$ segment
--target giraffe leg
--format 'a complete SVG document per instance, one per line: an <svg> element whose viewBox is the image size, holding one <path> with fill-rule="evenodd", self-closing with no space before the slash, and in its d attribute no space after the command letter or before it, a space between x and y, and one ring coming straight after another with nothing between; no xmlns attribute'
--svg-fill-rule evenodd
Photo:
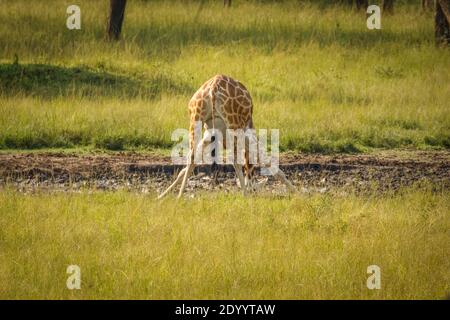
<svg viewBox="0 0 450 320"><path fill-rule="evenodd" d="M181 180L188 168L188 166L184 168L179 172L179 173L176 179L163 193L158 196L158 199L160 199L162 198L170 192Z"/></svg>
<svg viewBox="0 0 450 320"><path fill-rule="evenodd" d="M282 182L286 185L290 192L294 192L293 193L297 191L293 184L287 179L285 174L284 173L281 169L277 168L278 169L270 169L275 178Z"/></svg>
<svg viewBox="0 0 450 320"><path fill-rule="evenodd" d="M213 186L216 186L218 183L218 179L219 171L218 164L215 162L213 162L213 164L211 166L212 179L211 179Z"/></svg>
<svg viewBox="0 0 450 320"><path fill-rule="evenodd" d="M191 152L187 158L191 160L188 164L184 173L183 181L182 182L179 193L177 197L179 199L182 195L186 186L187 181L192 172L195 167L195 163L194 162L195 158L194 154L194 150L196 150L196 152L201 152L205 146L206 142L209 137L205 136L199 143L196 148L194 146L191 150Z"/></svg>
<svg viewBox="0 0 450 320"><path fill-rule="evenodd" d="M244 187L243 186L239 178L238 173L238 167L237 169L235 164L233 164L234 169L236 174L236 176L239 180L238 179L237 186L240 188Z"/></svg>
<svg viewBox="0 0 450 320"><path fill-rule="evenodd" d="M183 193L188 179L190 174L191 174L195 166L195 164L194 163L190 163L185 169L186 169L180 190L178 195L177 198L179 198L181 197Z"/></svg>
<svg viewBox="0 0 450 320"><path fill-rule="evenodd" d="M242 165L238 164L235 161L234 166L234 168L237 176L239 180L240 187L243 191L243 192L245 196L247 189L247 185L246 187L244 176L243 177Z"/></svg>
<svg viewBox="0 0 450 320"><path fill-rule="evenodd" d="M173 188L177 186L185 175L191 165L191 164L193 160L193 153L191 149L188 154L187 156L188 162L187 166L180 171L176 179L163 193L159 195L157 199L161 199L162 198L170 192Z"/></svg>

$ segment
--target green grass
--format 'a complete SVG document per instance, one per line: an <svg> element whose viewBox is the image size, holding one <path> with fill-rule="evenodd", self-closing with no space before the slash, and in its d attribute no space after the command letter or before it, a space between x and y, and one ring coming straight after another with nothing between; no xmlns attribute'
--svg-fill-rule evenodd
<svg viewBox="0 0 450 320"><path fill-rule="evenodd" d="M0 40L0 149L64 148L92 147L112 150L166 148L171 146L171 132L176 128L188 128L187 104L194 91L206 80L218 73L229 74L245 83L254 97L256 126L262 128L277 128L281 130L281 149L309 152L360 152L377 148L448 149L450 145L449 79L450 56L447 50L434 47L432 15L422 13L418 4L409 5L398 3L395 15L382 17L382 31L368 31L364 14L342 7L307 2L285 1L280 3L236 1L229 10L224 10L220 1L206 1L201 10L196 1L134 1L128 4L123 31L123 39L117 43L108 43L104 39L107 2L78 1L82 14L82 30L70 31L65 28L65 8L70 4L58 1L18 1L2 3Z"/></svg>
<svg viewBox="0 0 450 320"><path fill-rule="evenodd" d="M327 1L233 1L233 6L225 11L220 1L205 1L201 7L198 1L128 1L122 40L113 44L104 40L108 1L78 0L82 13L82 31L68 31L65 26L67 2L62 1L0 1L0 153L31 150L85 153L124 150L169 154L171 131L188 126L187 102L200 84L219 72L240 79L251 91L255 107L254 116L256 127L281 129L281 150L311 152L367 152L382 149L450 149L449 75L450 57L448 50L434 47L432 14L420 12L420 5L397 1L394 15L382 17L382 31L367 31L365 15L341 6L326 5ZM186 299L208 298L225 299L296 299L343 298L380 299L445 298L449 293L449 191L408 188L392 194L342 195L300 195L282 198L265 195L245 197L235 194L199 194L193 199L155 201L156 195L88 190L80 193L37 192L29 195L4 187L0 191L0 299L28 298L77 299L101 298ZM67 266L73 264L81 266L82 290L71 291L66 288ZM368 265L381 266L382 290L368 290L366 285Z"/></svg>
<svg viewBox="0 0 450 320"><path fill-rule="evenodd" d="M321 195L276 198L268 196L242 197L238 195L201 195L193 199L156 201L154 196L123 192L65 193L41 193L25 195L7 188L0 191L0 298L9 299L23 298L80 299L96 298L189 299L205 298L218 299L334 299L338 298L379 299L441 299L450 292L449 253L449 191L429 192L425 190L407 189L393 195L343 196ZM81 290L70 291L66 287L66 267L73 264L81 268ZM381 268L381 290L370 290L366 287L367 267L374 264Z"/></svg>

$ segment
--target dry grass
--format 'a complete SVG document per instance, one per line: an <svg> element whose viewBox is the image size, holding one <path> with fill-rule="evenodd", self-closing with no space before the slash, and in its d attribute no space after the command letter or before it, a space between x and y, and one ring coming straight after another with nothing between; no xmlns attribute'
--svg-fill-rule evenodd
<svg viewBox="0 0 450 320"><path fill-rule="evenodd" d="M246 198L236 195L203 195L195 199L155 201L153 195L142 195L124 192L110 193L53 194L41 193L26 195L7 189L0 192L0 298L19 298L84 299L101 298L178 299L335 299L339 298L376 299L444 298L449 292L449 192L433 193L422 190L409 189L394 195L365 197L320 195L277 198L263 196ZM70 291L66 287L66 267L71 264L80 265L83 284L81 290ZM373 264L380 266L382 274L382 290L368 290L366 286L366 268Z"/></svg>

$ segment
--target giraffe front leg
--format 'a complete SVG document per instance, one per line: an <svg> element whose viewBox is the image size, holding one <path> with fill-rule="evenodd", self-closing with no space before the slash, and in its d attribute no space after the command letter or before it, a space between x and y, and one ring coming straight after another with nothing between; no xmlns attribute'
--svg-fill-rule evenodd
<svg viewBox="0 0 450 320"><path fill-rule="evenodd" d="M247 186L245 182L244 175L243 177L242 165L240 165L235 162L234 165L235 172L237 177L238 177L240 187L242 190L244 195L246 195L247 191Z"/></svg>
<svg viewBox="0 0 450 320"><path fill-rule="evenodd" d="M184 167L179 173L176 179L163 193L159 195L157 199L161 199L166 195L180 182L182 178L185 174L185 173L188 168L189 167Z"/></svg>
<svg viewBox="0 0 450 320"><path fill-rule="evenodd" d="M187 166L180 171L176 179L163 193L159 195L157 199L160 199L167 195L170 191L178 185L182 179L186 174L186 173L190 167L193 160L192 156L193 154L192 150L190 150L187 157L188 161L188 162Z"/></svg>
<svg viewBox="0 0 450 320"><path fill-rule="evenodd" d="M195 166L195 164L191 163L186 167L186 169L182 183L179 193L177 198L180 198L182 195L184 191L187 181Z"/></svg>

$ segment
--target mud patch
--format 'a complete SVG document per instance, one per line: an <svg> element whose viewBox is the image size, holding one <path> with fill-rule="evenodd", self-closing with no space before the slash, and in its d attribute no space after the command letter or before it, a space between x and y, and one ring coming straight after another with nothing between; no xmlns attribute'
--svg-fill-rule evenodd
<svg viewBox="0 0 450 320"><path fill-rule="evenodd" d="M53 153L0 154L0 186L8 185L24 192L46 189L52 190L73 191L88 189L116 190L125 189L140 192L160 192L171 183L183 166L172 165L169 157L131 153L122 153L81 155L75 154ZM301 192L329 192L335 190L347 190L353 192L364 192L369 190L386 191L396 190L401 187L416 184L425 184L446 189L450 188L450 151L424 152L388 152L371 155L319 155L285 154L280 158L280 167ZM187 194L200 190L230 192L238 191L232 166L220 166L214 171L210 165L203 165L196 168L188 183ZM276 194L284 194L286 189L270 176L261 191ZM259 176L260 181L266 178Z"/></svg>

